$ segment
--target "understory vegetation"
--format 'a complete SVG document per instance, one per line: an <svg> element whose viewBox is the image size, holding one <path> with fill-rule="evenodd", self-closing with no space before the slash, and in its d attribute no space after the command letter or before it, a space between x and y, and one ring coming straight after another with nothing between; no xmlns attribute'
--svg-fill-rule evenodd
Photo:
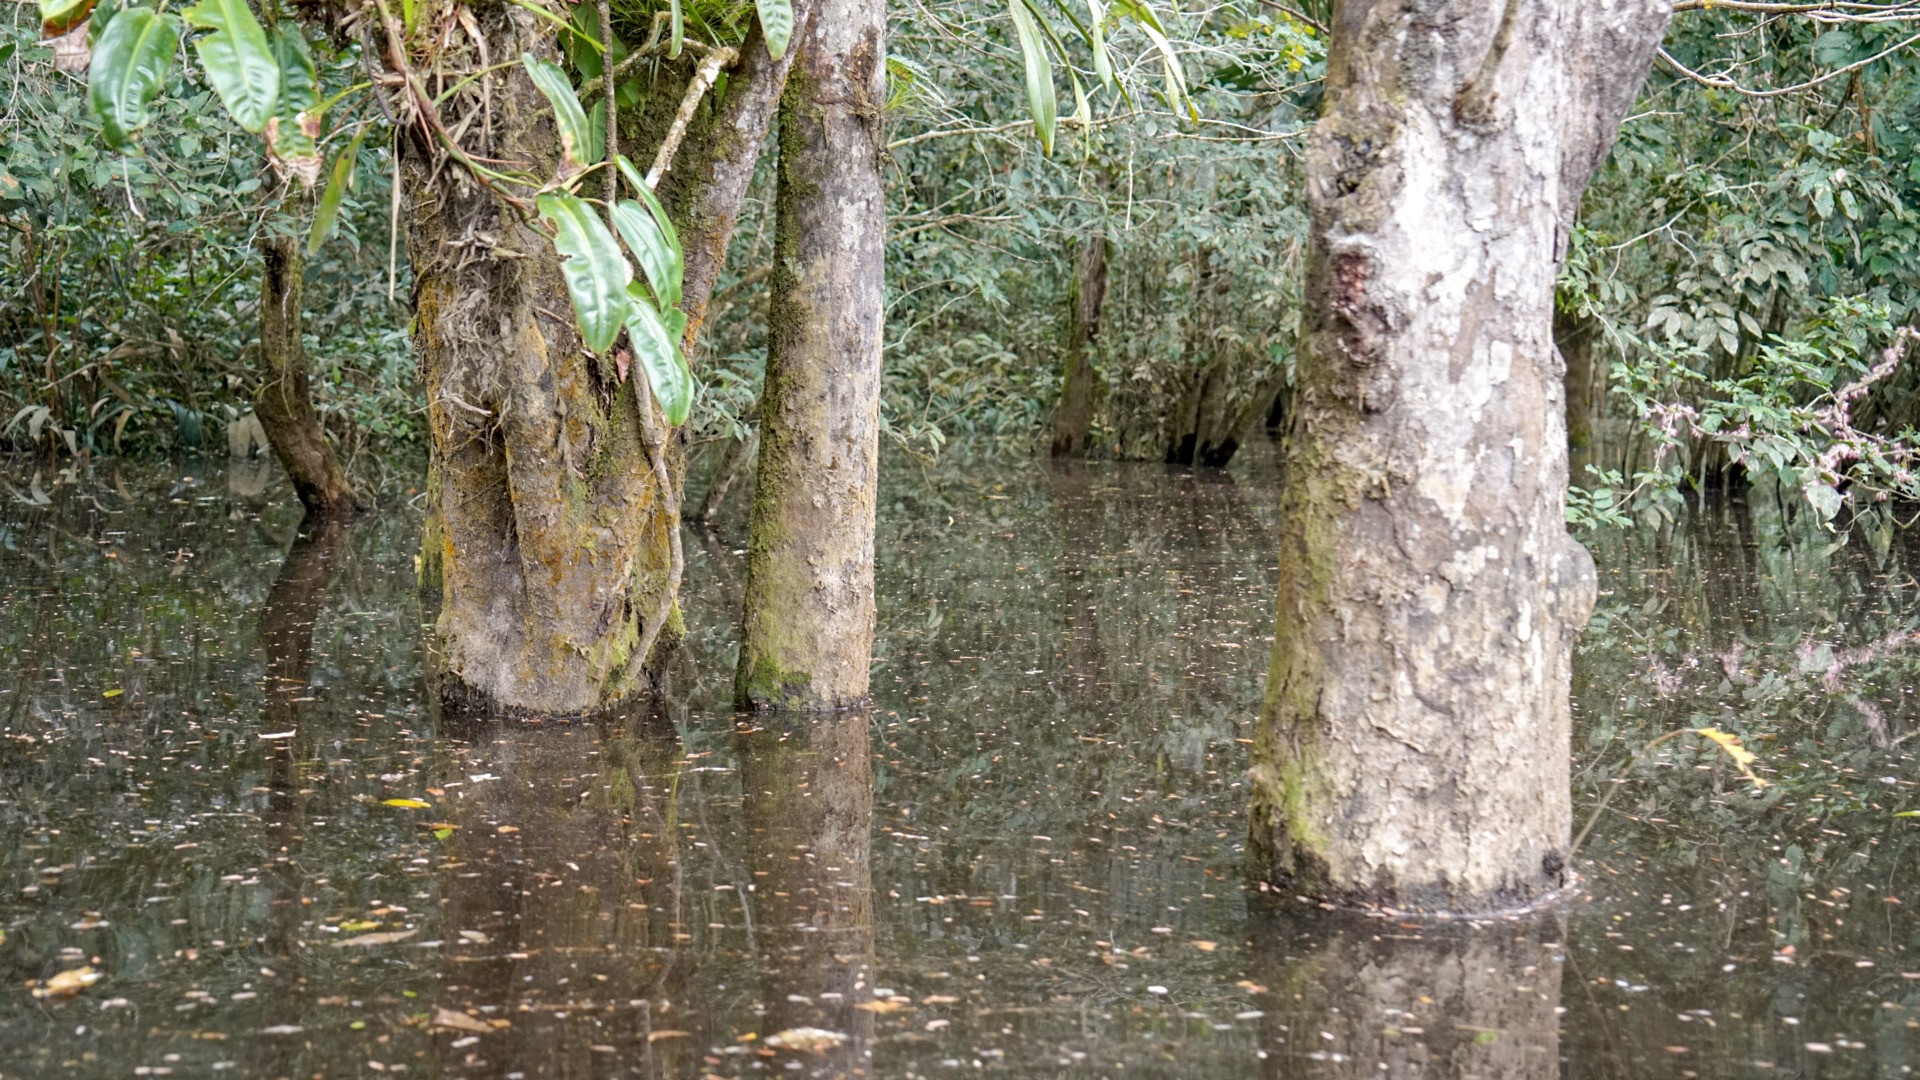
<svg viewBox="0 0 1920 1080"><path fill-rule="evenodd" d="M1097 36L1066 6L1021 8L1051 84L1041 110L1019 26L1002 5L970 0L895 5L888 59L889 278L883 423L896 442L924 453L959 435L1038 441L1058 403L1078 298L1098 289L1085 337L1095 378L1090 453L1127 459L1224 461L1237 443L1284 414L1300 323L1306 227L1302 154L1326 67L1325 5L1239 0L1209 5L1096 7ZM1788 16L1682 2L1653 75L1583 207L1559 290L1556 335L1568 360L1576 522L1595 526L1670 515L1686 493L1771 481L1823 521L1920 494L1909 436L1920 417L1913 325L1920 323L1920 86L1910 12L1865 3ZM73 459L102 454L246 451L258 351L259 240L275 233L317 240L307 264L307 342L323 424L352 470L379 468L367 448L423 440L424 409L410 352L408 258L394 236L393 162L364 94L330 118L317 155L350 178L325 229L315 229L316 199L235 122L189 64L172 65L165 100L130 153L111 151L85 101L85 74L62 71L29 5L15 5L0 39L0 447ZM774 178L764 156L692 364L700 392L690 427L695 439L743 439L751 429L765 355ZM688 4L687 34L721 43L738 38L752 4ZM365 75L357 42L316 51L322 93L346 91ZM630 0L613 6L616 37L634 44L657 32L667 4ZM596 75L598 58L576 49L574 75ZM645 96L644 63L621 93Z"/></svg>

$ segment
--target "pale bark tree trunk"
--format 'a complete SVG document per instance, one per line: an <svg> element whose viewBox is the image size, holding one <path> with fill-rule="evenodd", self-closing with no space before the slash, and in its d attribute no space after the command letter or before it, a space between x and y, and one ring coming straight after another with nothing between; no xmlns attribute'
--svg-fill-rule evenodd
<svg viewBox="0 0 1920 1080"><path fill-rule="evenodd" d="M877 0L821 0L813 24L792 42L798 56L781 105L776 235L766 379L761 396L760 445L753 502L736 697L743 706L829 709L865 701L874 624L873 569L882 341L885 207L881 173L885 10Z"/></svg>
<svg viewBox="0 0 1920 1080"><path fill-rule="evenodd" d="M260 359L263 381L255 396L254 409L269 444L293 484L298 497L310 513L326 516L350 515L360 509L359 500L324 431L312 399L311 366L302 341L304 260L299 239L275 234L259 241L263 269L260 317Z"/></svg>
<svg viewBox="0 0 1920 1080"><path fill-rule="evenodd" d="M1090 450L1092 418L1099 391L1099 375L1093 364L1092 349L1099 332L1107 285L1108 242L1104 235L1096 234L1083 240L1076 257L1069 298L1070 307L1061 398L1055 418L1050 454L1055 457L1081 457Z"/></svg>
<svg viewBox="0 0 1920 1080"><path fill-rule="evenodd" d="M403 159L402 180L410 205L409 250L415 272L415 346L427 392L431 439L430 512L422 559L422 583L438 599L432 666L443 696L515 710L568 714L600 708L645 687L664 653L678 639L680 464L677 438L640 378L620 379L611 363L595 362L580 342L552 243L458 165L443 160L416 127ZM790 61L771 61L756 29L744 44L724 97L706 103L659 189L687 249L683 307L692 342ZM444 123L459 126L458 108L485 111L463 127L466 153L552 176L562 150L550 110L527 76L515 66L490 78L486 91L442 106ZM505 6L475 13L492 57L553 56L552 29L521 9ZM622 146L639 146L643 163L661 134L623 128ZM654 101L635 127L671 117L676 101ZM809 6L798 3L795 16L804 28Z"/></svg>
<svg viewBox="0 0 1920 1080"><path fill-rule="evenodd" d="M1567 453L1561 365L1551 338L1553 281L1579 197L1644 77L1669 12L1661 0L1424 0L1390 4L1345 0L1336 7L1324 113L1308 148L1311 239L1305 341L1289 425L1281 527L1279 613L1266 702L1252 754L1251 870L1289 893L1404 908L1474 910L1525 904L1563 886L1569 839L1569 665L1573 642L1594 603L1595 569L1563 524Z"/></svg>

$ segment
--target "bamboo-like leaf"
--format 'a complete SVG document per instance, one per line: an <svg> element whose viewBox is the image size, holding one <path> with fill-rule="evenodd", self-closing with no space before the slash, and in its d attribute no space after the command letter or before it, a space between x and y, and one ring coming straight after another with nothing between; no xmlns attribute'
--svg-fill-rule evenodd
<svg viewBox="0 0 1920 1080"><path fill-rule="evenodd" d="M1090 19L1088 27L1096 74L1103 85L1110 89L1114 87L1115 77L1104 35L1105 11L1101 0L1088 0Z"/></svg>
<svg viewBox="0 0 1920 1080"><path fill-rule="evenodd" d="M281 92L273 115L268 122L266 131L268 158L278 174L296 176L307 189L317 182L322 166L317 144L321 133L321 100L318 75L306 42L296 25L290 19L276 28L270 40L280 72Z"/></svg>
<svg viewBox="0 0 1920 1080"><path fill-rule="evenodd" d="M1010 10L1023 58L1027 94L1035 130L1041 140L1044 152L1050 154L1053 147L1057 114L1057 104L1052 78L1051 62L1047 55L1044 40L1033 16L1023 0L1010 0Z"/></svg>
<svg viewBox="0 0 1920 1080"><path fill-rule="evenodd" d="M680 300L683 269L680 256L668 242L653 215L640 202L624 200L616 204L613 211L615 227L638 263L662 309L674 307Z"/></svg>
<svg viewBox="0 0 1920 1080"><path fill-rule="evenodd" d="M789 44L794 28L794 16L791 0L755 0L760 22L770 56L778 59L783 55Z"/></svg>
<svg viewBox="0 0 1920 1080"><path fill-rule="evenodd" d="M669 58L678 58L683 48L684 42L684 22L681 4L681 0L670 0L670 45L668 54Z"/></svg>
<svg viewBox="0 0 1920 1080"><path fill-rule="evenodd" d="M566 74L558 65L528 53L523 55L523 64L537 87L546 97L553 108L565 155L575 166L584 167L593 163L587 156L592 143L586 114Z"/></svg>
<svg viewBox="0 0 1920 1080"><path fill-rule="evenodd" d="M122 11L108 24L92 54L88 80L88 106L102 125L104 139L111 148L123 149L149 118L148 105L159 91L179 40L180 22L178 16L160 14L149 8L137 7Z"/></svg>
<svg viewBox="0 0 1920 1080"><path fill-rule="evenodd" d="M280 88L281 70L265 33L244 0L203 0L183 13L191 25L214 31L195 40L195 49L210 81L231 116L248 132L262 133L274 111Z"/></svg>
<svg viewBox="0 0 1920 1080"><path fill-rule="evenodd" d="M663 321L661 315L635 285L629 288L629 312L626 324L630 341L669 422L676 426L684 423L690 414L695 388L691 371L677 347L675 338Z"/></svg>
<svg viewBox="0 0 1920 1080"><path fill-rule="evenodd" d="M565 257L561 270L573 302L582 338L590 352L602 353L613 344L629 312L628 286L633 272L621 254L616 239L587 203L572 194L557 193L538 196L536 204L541 217L551 223L556 231L555 247Z"/></svg>
<svg viewBox="0 0 1920 1080"><path fill-rule="evenodd" d="M341 201L354 173L360 148L369 128L363 126L346 148L336 159L329 182L319 201L309 235L306 250L309 257L317 254L331 234L336 220Z"/></svg>
<svg viewBox="0 0 1920 1080"><path fill-rule="evenodd" d="M1168 85L1167 94L1170 106L1177 112L1184 103L1189 116L1197 118L1197 111L1192 105L1183 67L1160 21L1147 0L1120 0L1116 5L1116 12L1135 20L1160 54Z"/></svg>

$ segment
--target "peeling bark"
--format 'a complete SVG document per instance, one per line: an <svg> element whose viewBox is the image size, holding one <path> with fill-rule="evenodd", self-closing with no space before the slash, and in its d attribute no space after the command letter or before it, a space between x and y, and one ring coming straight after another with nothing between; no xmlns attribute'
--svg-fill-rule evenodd
<svg viewBox="0 0 1920 1080"><path fill-rule="evenodd" d="M792 43L798 56L781 106L779 183L767 370L761 397L760 445L753 502L736 698L744 706L831 709L866 701L874 623L873 569L882 345L885 209L881 172L885 12L877 0L822 0L810 27Z"/></svg>
<svg viewBox="0 0 1920 1080"><path fill-rule="evenodd" d="M1083 457L1091 448L1091 427L1095 405L1101 391L1101 379L1092 362L1092 344L1098 336L1107 287L1107 268L1110 244L1104 235L1096 234L1081 243L1070 288L1070 310L1060 403L1055 418L1050 454L1055 457Z"/></svg>
<svg viewBox="0 0 1920 1080"><path fill-rule="evenodd" d="M326 516L350 515L361 509L360 502L323 429L312 399L310 363L302 341L304 260L298 239L274 234L259 241L263 264L260 327L260 357L263 380L254 400L255 413L275 455L287 473L308 513Z"/></svg>
<svg viewBox="0 0 1920 1080"><path fill-rule="evenodd" d="M1573 642L1591 610L1596 582L1591 559L1563 526L1567 455L1561 363L1551 340L1553 281L1579 197L1646 73L1669 11L1666 0L1415 0L1395 5L1346 0L1337 6L1324 112L1308 147L1311 230L1306 333L1289 420L1281 527L1279 611L1266 702L1253 746L1250 870L1286 890L1343 903L1473 911L1527 904L1563 886L1569 839L1569 668Z"/></svg>

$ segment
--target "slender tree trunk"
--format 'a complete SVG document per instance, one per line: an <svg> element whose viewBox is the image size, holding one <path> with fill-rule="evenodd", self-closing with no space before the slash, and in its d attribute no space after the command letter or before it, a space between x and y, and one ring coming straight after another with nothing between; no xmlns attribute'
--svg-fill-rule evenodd
<svg viewBox="0 0 1920 1080"><path fill-rule="evenodd" d="M1083 457L1090 448L1091 422L1100 387L1100 376L1093 364L1092 345L1098 335L1107 286L1108 240L1098 233L1084 240L1077 255L1070 290L1070 307L1061 398L1054 424L1050 454L1055 457Z"/></svg>
<svg viewBox="0 0 1920 1080"><path fill-rule="evenodd" d="M312 398L310 364L302 342L304 261L299 239L271 234L259 242L263 265L260 325L260 358L263 380L254 400L255 413L275 455L286 471L308 512L321 515L349 515L360 509L359 499L324 432Z"/></svg>
<svg viewBox="0 0 1920 1080"><path fill-rule="evenodd" d="M415 347L426 388L432 449L429 517L422 561L422 585L438 596L432 668L443 695L516 710L566 714L601 708L642 688L680 634L678 533L683 462L677 439L641 379L625 379L584 351L551 242L460 167L443 160L417 127L403 157L402 180L409 203L409 251L415 271ZM687 248L683 305L695 333L789 65L769 59L757 31L748 37L722 98L704 104L659 188ZM522 70L513 67L487 78L484 89L441 105L443 123L461 128L467 153L537 175L553 175L562 150L549 107ZM552 28L522 9L505 5L474 13L493 57L553 56ZM649 154L678 102L662 99L622 128L622 144ZM795 6L802 27L809 8Z"/></svg>
<svg viewBox="0 0 1920 1080"><path fill-rule="evenodd" d="M1594 424L1596 405L1594 378L1593 350L1599 327L1594 320L1555 311L1554 338L1565 364L1564 384L1565 388L1568 443L1570 455L1569 474L1571 482L1581 484L1587 483L1586 466L1593 461Z"/></svg>
<svg viewBox="0 0 1920 1080"><path fill-rule="evenodd" d="M758 429L749 430L744 438L730 442L716 467L699 505L688 519L703 525L709 524L724 504L729 491L748 470L758 448Z"/></svg>
<svg viewBox="0 0 1920 1080"><path fill-rule="evenodd" d="M753 504L736 697L744 705L837 708L866 700L874 622L873 567L884 281L884 197L881 174L885 9L877 0L821 0L814 23L793 44L797 57L781 108L779 183L767 370L761 397L760 447Z"/></svg>
<svg viewBox="0 0 1920 1080"><path fill-rule="evenodd" d="M1553 281L1579 197L1645 75L1668 12L1666 0L1466 0L1343 1L1337 5L1324 108L1308 152L1311 235L1305 342L1287 440L1280 551L1279 614L1266 702L1252 754L1251 870L1289 893L1403 908L1476 910L1524 904L1563 886L1569 840L1569 667L1573 641L1593 607L1595 570L1563 524L1567 461L1562 370L1551 336Z"/></svg>

